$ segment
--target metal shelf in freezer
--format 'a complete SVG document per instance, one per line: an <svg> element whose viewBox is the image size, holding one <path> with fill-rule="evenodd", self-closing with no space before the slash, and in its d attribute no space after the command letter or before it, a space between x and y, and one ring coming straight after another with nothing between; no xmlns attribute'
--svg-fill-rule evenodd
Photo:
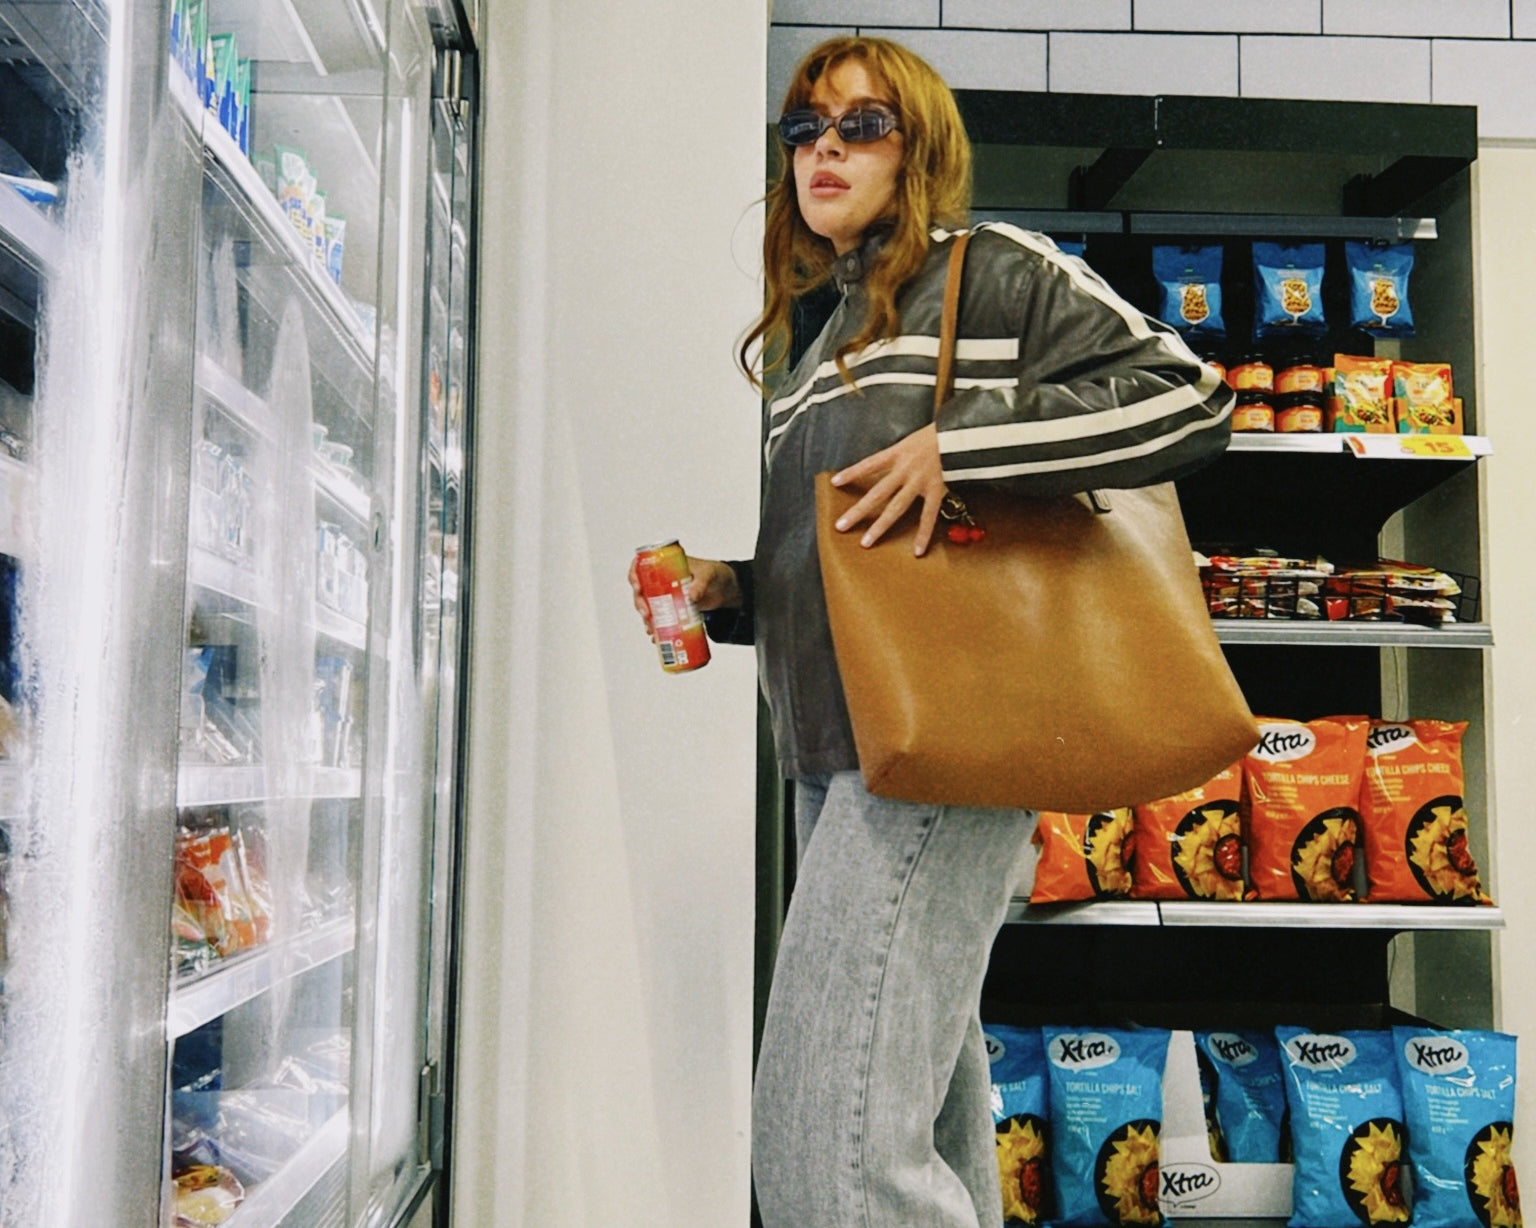
<svg viewBox="0 0 1536 1228"><path fill-rule="evenodd" d="M63 260L64 240L61 228L41 210L13 190L0 191L0 243L34 270L46 276L54 271ZM22 288L6 286L14 291Z"/></svg>
<svg viewBox="0 0 1536 1228"><path fill-rule="evenodd" d="M323 604L317 603L315 607L315 626L318 633L353 648L362 649L367 648L367 629L365 624L349 617Z"/></svg>
<svg viewBox="0 0 1536 1228"><path fill-rule="evenodd" d="M359 524L367 525L370 519L371 503L369 496L350 476L321 460L317 459L314 468L316 482L318 490Z"/></svg>
<svg viewBox="0 0 1536 1228"><path fill-rule="evenodd" d="M267 991L273 985L347 954L355 946L355 923L348 916L325 924L285 941L275 941L258 950L233 959L194 980L174 985L170 994L167 1022L168 1035L173 1039L186 1034Z"/></svg>
<svg viewBox="0 0 1536 1228"><path fill-rule="evenodd" d="M226 1222L227 1228L273 1228L285 1222L310 1192L315 1189L330 1170L345 1161L349 1138L349 1112L344 1108L337 1112L276 1172L251 1190L235 1212Z"/></svg>
<svg viewBox="0 0 1536 1228"><path fill-rule="evenodd" d="M274 432L271 411L267 402L248 388L233 374L208 356L200 355L197 361L197 387L254 434L263 438L271 438Z"/></svg>
<svg viewBox="0 0 1536 1228"><path fill-rule="evenodd" d="M266 772L262 765L241 765L237 766L194 764L181 764L178 769L177 805L182 808L262 800L266 795Z"/></svg>
<svg viewBox="0 0 1536 1228"><path fill-rule="evenodd" d="M177 805L182 808L271 800L266 768L261 765L182 764L178 770ZM309 799L354 799L362 796L362 777L360 768L317 766L302 767L299 777L300 796ZM4 773L0 770L0 817L4 816L3 803Z"/></svg>

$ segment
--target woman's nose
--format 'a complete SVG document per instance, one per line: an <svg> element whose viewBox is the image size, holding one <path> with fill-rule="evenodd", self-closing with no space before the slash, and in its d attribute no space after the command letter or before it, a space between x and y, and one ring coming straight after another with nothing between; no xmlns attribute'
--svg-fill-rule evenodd
<svg viewBox="0 0 1536 1228"><path fill-rule="evenodd" d="M829 126L817 137L816 148L821 152L843 156L846 152L846 147L835 124Z"/></svg>

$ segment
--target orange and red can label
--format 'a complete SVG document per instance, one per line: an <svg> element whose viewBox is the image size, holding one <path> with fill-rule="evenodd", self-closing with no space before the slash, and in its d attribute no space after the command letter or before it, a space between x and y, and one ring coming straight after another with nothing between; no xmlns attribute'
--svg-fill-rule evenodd
<svg viewBox="0 0 1536 1228"><path fill-rule="evenodd" d="M687 593L687 584L691 577L691 567L686 554L677 541L638 548L636 570L641 593L649 608L654 640L657 645L663 669L669 672L683 672L701 667L710 661L709 645L702 617Z"/></svg>

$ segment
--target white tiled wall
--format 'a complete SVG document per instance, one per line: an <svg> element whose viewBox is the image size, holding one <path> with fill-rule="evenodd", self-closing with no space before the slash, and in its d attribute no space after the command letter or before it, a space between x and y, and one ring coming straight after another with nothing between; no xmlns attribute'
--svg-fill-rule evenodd
<svg viewBox="0 0 1536 1228"><path fill-rule="evenodd" d="M1507 38L1510 34L1510 10L1507 0L1339 0L1324 0L1324 32L1328 34L1439 37Z"/></svg>
<svg viewBox="0 0 1536 1228"><path fill-rule="evenodd" d="M1174 93L1478 105L1480 137L1536 141L1536 0L773 0L768 108L776 111L785 83L802 53L834 29L884 34L912 45L958 88L1044 89L1061 92Z"/></svg>
<svg viewBox="0 0 1536 1228"><path fill-rule="evenodd" d="M1358 37L1248 36L1241 39L1242 95L1251 97L1294 98L1345 101L1392 101L1427 103L1431 101L1431 42L1427 40Z"/></svg>
<svg viewBox="0 0 1536 1228"><path fill-rule="evenodd" d="M1125 30L1130 28L1131 0L946 0L943 16L945 26L1005 29L1025 29L1039 31L1096 29Z"/></svg>
<svg viewBox="0 0 1536 1228"><path fill-rule="evenodd" d="M1135 9L1135 28L1139 31L1167 30L1197 32L1218 30L1248 33L1274 33L1317 34L1322 32L1322 0L1223 0L1138 0Z"/></svg>
<svg viewBox="0 0 1536 1228"><path fill-rule="evenodd" d="M998 32L975 30L913 30L876 28L866 32L896 39L923 57L948 81L963 73L973 88L984 89L1044 91L1048 88L1047 63L1048 36L1042 33Z"/></svg>
<svg viewBox="0 0 1536 1228"><path fill-rule="evenodd" d="M1059 92L1142 94L1230 95L1238 91L1238 39L1236 35L1062 33L1050 34L1049 89Z"/></svg>

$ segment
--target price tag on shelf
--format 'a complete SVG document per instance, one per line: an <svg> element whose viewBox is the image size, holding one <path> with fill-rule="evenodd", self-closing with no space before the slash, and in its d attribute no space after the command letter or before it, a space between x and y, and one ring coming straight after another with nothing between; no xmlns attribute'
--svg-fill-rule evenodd
<svg viewBox="0 0 1536 1228"><path fill-rule="evenodd" d="M1466 437L1457 435L1428 435L1348 434L1344 436L1346 444L1355 455L1364 458L1389 459L1471 459L1475 454Z"/></svg>

